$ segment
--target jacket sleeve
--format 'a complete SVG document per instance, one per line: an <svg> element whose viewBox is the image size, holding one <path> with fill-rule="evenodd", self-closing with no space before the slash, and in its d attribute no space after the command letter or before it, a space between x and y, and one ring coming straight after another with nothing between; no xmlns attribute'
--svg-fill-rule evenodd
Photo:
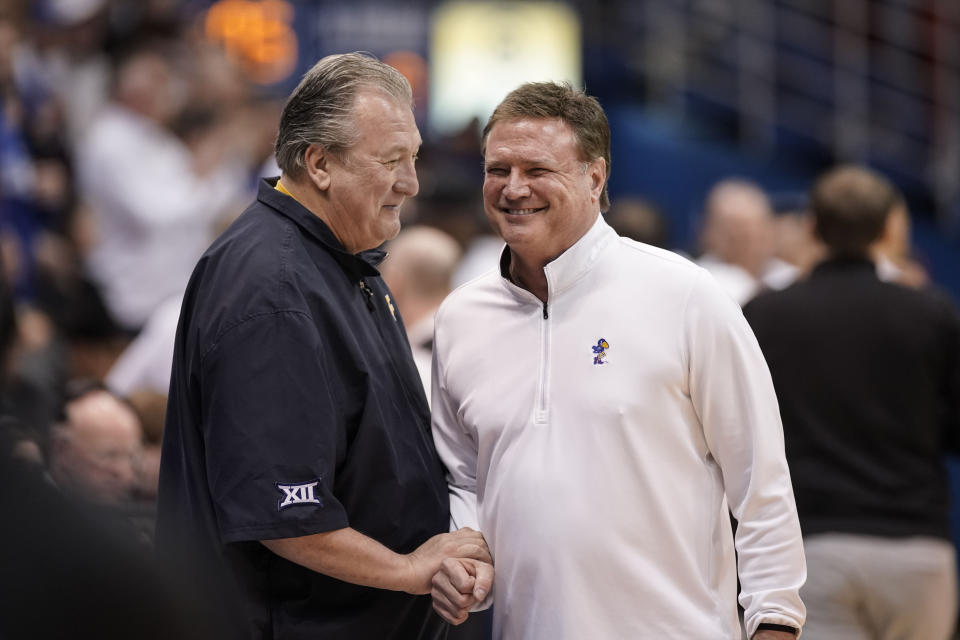
<svg viewBox="0 0 960 640"><path fill-rule="evenodd" d="M735 540L741 586L740 601L745 610L744 621L748 637L752 637L759 624L764 622L801 628L805 618L805 609L798 592L807 577L801 533L785 454L781 419L771 376L756 340L737 305L725 295L706 273L700 273L691 291L686 312L686 353L692 401L701 421L707 445L721 470L729 506L738 523Z"/></svg>
<svg viewBox="0 0 960 640"><path fill-rule="evenodd" d="M346 423L336 397L337 378L313 319L301 313L283 311L254 317L234 327L204 356L202 368L202 407L206 468L221 538L224 543L304 536L349 526L346 510L334 494L337 463L345 449Z"/></svg>

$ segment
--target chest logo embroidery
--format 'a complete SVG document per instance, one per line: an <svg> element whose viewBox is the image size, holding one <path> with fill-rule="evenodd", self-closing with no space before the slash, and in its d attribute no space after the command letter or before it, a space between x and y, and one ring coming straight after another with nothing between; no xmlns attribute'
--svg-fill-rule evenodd
<svg viewBox="0 0 960 640"><path fill-rule="evenodd" d="M313 504L322 505L320 499L315 496L315 489L319 483L319 479L308 483L298 484L283 484L277 483L277 488L281 492L282 497L278 504L278 510L282 510L288 507L305 504Z"/></svg>
<svg viewBox="0 0 960 640"><path fill-rule="evenodd" d="M392 302L389 294L385 294L385 300L392 317L396 321L396 317L395 308Z"/></svg>
<svg viewBox="0 0 960 640"><path fill-rule="evenodd" d="M606 349L610 347L609 343L604 339L602 338L598 340L596 345L592 346L592 350L594 354L593 363L595 365L603 365L608 363L603 359L607 357Z"/></svg>

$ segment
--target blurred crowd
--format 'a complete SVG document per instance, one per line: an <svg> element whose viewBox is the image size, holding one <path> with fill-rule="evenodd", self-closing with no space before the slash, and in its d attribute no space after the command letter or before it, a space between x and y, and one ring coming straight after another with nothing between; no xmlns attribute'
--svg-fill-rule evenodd
<svg viewBox="0 0 960 640"><path fill-rule="evenodd" d="M281 102L248 80L233 59L205 39L189 3L162 1L44 0L4 4L0 11L0 344L3 358L0 379L0 456L37 468L56 489L105 510L136 544L150 545L162 430L174 337L183 291L198 256L252 197L259 177L277 174L272 148ZM405 229L389 246L382 272L393 292L428 392L433 312L451 288L495 266L503 244L487 230L480 201L479 123L474 122L459 134L440 140L427 139L418 166L422 194L404 211ZM763 291L784 288L806 275L823 256L802 194L770 194L747 180L729 177L704 194L699 247L685 248L742 306ZM901 201L873 250L880 278L920 288L931 285L925 270L911 255L909 212ZM669 249L668 216L639 196L616 199L606 217L619 234Z"/></svg>
<svg viewBox="0 0 960 640"><path fill-rule="evenodd" d="M178 4L51 0L40 2L4 4L0 18L0 250L4 348L3 406L5 446L47 469L51 481L97 503L149 505L155 493L171 338L160 327L175 327L180 294L197 258L246 198L271 153L277 103L255 92L237 67L222 51L206 42ZM149 538L150 525L146 523L137 534Z"/></svg>
<svg viewBox="0 0 960 640"><path fill-rule="evenodd" d="M149 505L154 496L170 362L182 293L197 258L250 198L259 177L278 173L271 152L281 100L253 84L223 49L205 39L198 13L187 2L47 1L6 5L0 12L0 256L2 266L3 438L5 450L48 469L53 480L101 501ZM449 290L495 265L502 243L487 230L479 202L479 122L473 122L460 133L441 140L426 139L419 166L422 193L404 212L407 230L393 242L383 271L405 318L416 358L428 386L433 311ZM704 197L699 246L689 250L741 305L766 289L782 289L810 270L822 255L801 194L769 194L750 181L734 178L721 180ZM929 284L923 268L910 257L909 214L903 204L893 214L889 232L875 248L882 278L917 286ZM640 196L616 199L606 218L622 235L669 249L668 216ZM89 450L76 452L88 440Z"/></svg>

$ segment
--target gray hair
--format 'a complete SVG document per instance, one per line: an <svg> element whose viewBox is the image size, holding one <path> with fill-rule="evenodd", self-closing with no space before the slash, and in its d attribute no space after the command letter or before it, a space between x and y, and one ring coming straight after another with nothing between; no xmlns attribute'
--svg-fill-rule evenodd
<svg viewBox="0 0 960 640"><path fill-rule="evenodd" d="M357 93L365 88L383 91L403 103L412 105L412 92L409 82L399 71L368 54L357 52L327 56L318 61L304 76L285 104L280 120L275 150L277 164L286 175L296 178L305 170L304 154L311 144L320 145L328 152L340 157L356 143L359 133L353 125L353 107Z"/></svg>

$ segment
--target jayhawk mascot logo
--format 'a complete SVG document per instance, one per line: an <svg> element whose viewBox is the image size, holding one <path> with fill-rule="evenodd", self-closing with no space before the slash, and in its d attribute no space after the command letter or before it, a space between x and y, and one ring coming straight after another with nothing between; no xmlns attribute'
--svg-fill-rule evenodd
<svg viewBox="0 0 960 640"><path fill-rule="evenodd" d="M593 352L595 355L593 361L593 365L602 365L607 363L603 359L607 355L605 350L609 348L609 343L604 339L602 338L598 340L597 344L592 347Z"/></svg>

